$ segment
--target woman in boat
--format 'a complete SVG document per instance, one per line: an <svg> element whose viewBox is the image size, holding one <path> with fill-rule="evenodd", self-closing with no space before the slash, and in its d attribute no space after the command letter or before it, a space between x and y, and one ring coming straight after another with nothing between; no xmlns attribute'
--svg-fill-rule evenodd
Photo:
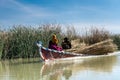
<svg viewBox="0 0 120 80"><path fill-rule="evenodd" d="M71 43L66 36L61 44L62 48L65 49L70 49L71 47Z"/></svg>
<svg viewBox="0 0 120 80"><path fill-rule="evenodd" d="M49 41L49 45L48 48L60 51L62 51L62 47L58 46L58 40L55 34L53 34L52 38L53 39Z"/></svg>

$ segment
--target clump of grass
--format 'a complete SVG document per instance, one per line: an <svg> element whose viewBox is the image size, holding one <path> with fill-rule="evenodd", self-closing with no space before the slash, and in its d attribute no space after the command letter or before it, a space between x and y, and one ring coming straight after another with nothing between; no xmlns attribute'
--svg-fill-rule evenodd
<svg viewBox="0 0 120 80"><path fill-rule="evenodd" d="M99 29L95 27L90 28L88 31L86 31L85 35L81 37L81 40L90 45L98 42L103 41L107 39L110 39L110 35L109 31L108 31L104 29Z"/></svg>
<svg viewBox="0 0 120 80"><path fill-rule="evenodd" d="M0 30L0 59L1 59L3 48L4 42L3 37L3 33L4 35L3 31Z"/></svg>
<svg viewBox="0 0 120 80"><path fill-rule="evenodd" d="M66 36L71 39L73 40L78 38L78 35L74 27L75 26L68 26L66 32L65 31L65 36Z"/></svg>
<svg viewBox="0 0 120 80"><path fill-rule="evenodd" d="M114 42L118 47L118 50L120 50L120 35L116 34L118 35L112 35L112 38Z"/></svg>
<svg viewBox="0 0 120 80"><path fill-rule="evenodd" d="M17 27L15 26L7 32L6 32L8 37L7 38L7 39L4 45L3 53L2 57L3 59L6 58L11 59L11 58L28 57L34 56L33 52L34 53L35 53L34 49L33 45L34 47L34 41L35 43L34 37L33 39L35 31L32 30L34 29L27 27L25 27L20 25Z"/></svg>

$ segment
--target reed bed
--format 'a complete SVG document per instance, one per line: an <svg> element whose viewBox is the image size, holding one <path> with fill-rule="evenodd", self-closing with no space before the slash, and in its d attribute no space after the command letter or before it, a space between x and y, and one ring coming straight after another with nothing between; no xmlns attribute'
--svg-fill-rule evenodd
<svg viewBox="0 0 120 80"><path fill-rule="evenodd" d="M120 34L114 34L116 35L112 35L111 37L116 45L118 46L118 50L120 50Z"/></svg>
<svg viewBox="0 0 120 80"><path fill-rule="evenodd" d="M3 33L4 32L0 31L0 57L1 59L3 47L4 43L3 37Z"/></svg>
<svg viewBox="0 0 120 80"><path fill-rule="evenodd" d="M103 28L92 27L87 30L89 31L85 31L85 33L81 38L81 40L90 45L92 44L96 44L95 43L103 41L107 39L110 39L111 34L108 32L110 31L108 31Z"/></svg>
<svg viewBox="0 0 120 80"><path fill-rule="evenodd" d="M48 25L43 25L38 28L34 28L29 26L22 26L24 25L15 26L11 29L6 32L3 33L6 33L2 36L4 37L0 39L1 40L0 44L3 45L1 49L0 48L1 52L1 57L2 59L6 59L7 57L7 59L20 58L26 58L37 57L39 56L38 51L36 44L37 41L41 41L43 42L43 46L47 47L48 43L48 42L50 39L52 34L56 34L60 40L61 36L60 34L61 32L61 27L59 25L55 25L47 24ZM3 34L2 32L1 34Z"/></svg>
<svg viewBox="0 0 120 80"><path fill-rule="evenodd" d="M67 27L66 32L63 32L62 27L60 24L43 24L45 25L41 25L37 28L35 28L31 26L18 25L13 27L10 29L6 31L4 31L0 30L0 58L2 59L6 59L23 58L28 58L39 57L38 48L36 45L36 42L41 41L43 42L43 46L48 47L48 43L51 38L52 34L56 34L59 40L59 46L62 41L64 37L68 37L70 40L79 39L81 40L79 41L84 41L86 45L87 44L93 44L101 41L110 38L110 36L109 32L102 29L103 30L96 28L92 28L88 31L86 31L86 35L82 36L78 34L77 33L74 27L75 26L71 26ZM117 39L115 38L113 39L115 39L114 41Z"/></svg>

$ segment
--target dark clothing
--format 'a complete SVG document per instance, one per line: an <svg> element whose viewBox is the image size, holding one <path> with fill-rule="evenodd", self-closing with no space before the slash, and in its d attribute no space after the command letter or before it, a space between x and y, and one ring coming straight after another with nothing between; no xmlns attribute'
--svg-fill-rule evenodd
<svg viewBox="0 0 120 80"><path fill-rule="evenodd" d="M50 39L49 43L48 48L52 49L54 47L51 45L57 46L57 44L54 44Z"/></svg>
<svg viewBox="0 0 120 80"><path fill-rule="evenodd" d="M65 49L70 49L71 47L71 42L67 39L69 38L64 38L64 40L61 44L62 48Z"/></svg>

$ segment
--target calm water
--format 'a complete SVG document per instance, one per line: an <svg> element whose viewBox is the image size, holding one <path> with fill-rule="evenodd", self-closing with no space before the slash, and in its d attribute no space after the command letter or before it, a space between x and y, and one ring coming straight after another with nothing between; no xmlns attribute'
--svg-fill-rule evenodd
<svg viewBox="0 0 120 80"><path fill-rule="evenodd" d="M65 61L59 62L50 62L44 63L39 61L39 59L20 59L8 61L1 61L0 64L0 80L120 80L120 55L118 55L116 56L103 57L97 58L88 58L75 61L63 62Z"/></svg>

